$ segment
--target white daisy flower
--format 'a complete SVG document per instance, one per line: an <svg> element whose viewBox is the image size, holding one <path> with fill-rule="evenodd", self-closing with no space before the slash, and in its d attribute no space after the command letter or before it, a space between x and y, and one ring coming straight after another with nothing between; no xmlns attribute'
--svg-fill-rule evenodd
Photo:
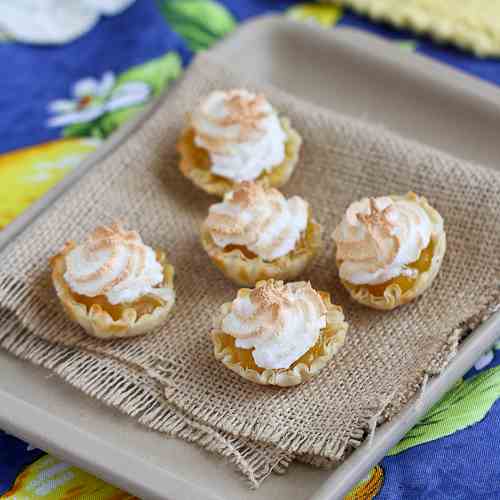
<svg viewBox="0 0 500 500"><path fill-rule="evenodd" d="M490 350L486 352L478 359L474 365L474 368L478 371L484 368L490 364L494 358L494 353L492 349L490 349Z"/></svg>
<svg viewBox="0 0 500 500"><path fill-rule="evenodd" d="M59 99L50 103L48 109L54 116L48 120L47 125L51 127L61 127L73 124L90 122L109 112L143 103L148 100L151 92L149 85L139 81L125 83L113 90L115 83L115 75L109 70L98 80L90 77L77 81L72 90L73 99Z"/></svg>
<svg viewBox="0 0 500 500"><path fill-rule="evenodd" d="M70 42L92 29L97 23L101 15L112 16L120 13L130 6L135 0L13 0L9 1L0 1L0 32L4 33L7 37L20 42L39 44L60 44Z"/></svg>

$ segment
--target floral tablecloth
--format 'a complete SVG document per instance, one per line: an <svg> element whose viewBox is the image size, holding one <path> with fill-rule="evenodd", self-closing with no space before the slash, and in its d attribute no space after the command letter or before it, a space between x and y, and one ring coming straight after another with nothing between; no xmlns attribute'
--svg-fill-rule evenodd
<svg viewBox="0 0 500 500"><path fill-rule="evenodd" d="M295 18L329 27L349 26L372 32L391 40L403 50L416 51L500 86L500 59L481 59L453 47L436 45L431 40L375 23L331 4L305 3L283 0L148 0L126 1L108 0L101 2L101 12L96 14L86 9L79 36L70 33L73 23L56 40L57 30L34 34L36 23L12 33L1 23L5 11L0 10L0 64L4 68L0 84L0 231L68 173L88 154L96 149L107 137L177 78L195 53L208 47L247 18L269 12L279 12ZM500 349L499 345L483 355L476 365L370 473L351 493L349 498L366 499L492 499L500 497ZM97 500L126 499L133 497L77 468L63 462L0 430L0 499L77 498ZM92 0L85 0L89 4L100 5Z"/></svg>

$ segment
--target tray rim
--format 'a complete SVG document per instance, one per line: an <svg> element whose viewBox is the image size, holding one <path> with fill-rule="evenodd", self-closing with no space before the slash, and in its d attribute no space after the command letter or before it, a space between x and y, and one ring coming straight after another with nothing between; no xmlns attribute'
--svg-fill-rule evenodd
<svg viewBox="0 0 500 500"><path fill-rule="evenodd" d="M363 476L405 433L473 364L476 358L500 337L500 312L476 329L461 345L456 356L442 373L429 381L426 391L416 400L410 402L404 410L390 422L379 427L372 441L366 442L341 464L319 488L310 500L324 500L343 497ZM107 140L78 167L44 197L33 205L0 234L0 249L9 243L53 202L82 177L94 165L112 152L146 120L157 108L167 93L163 93L159 98ZM500 110L500 92L494 86L420 55L387 51L370 54L379 59L391 59L407 67L411 65L413 70L422 70L422 76L440 84L452 85L452 92L464 92L474 98L486 100ZM263 25L268 24L292 25L296 28L328 32L328 37L362 52L369 51L368 45L387 45L388 43L373 35L350 28L338 27L334 30L325 30L319 27L312 27L275 15L254 19L241 25L236 32L216 46L216 50L229 40L237 37L257 24ZM9 417L7 407L16 407L26 414L38 411L40 419L54 418L54 415L42 415L39 409L0 390L0 403L0 423L1 427L61 456L68 455L67 448L46 440L44 435L27 421L16 421ZM147 498L166 498L158 495L158 491L141 481L135 481L115 470L117 466L97 469L88 458L81 462L86 469L137 494L148 494ZM169 493L162 488L163 493L184 495L189 489L190 494L203 494L202 498L221 498L206 491L193 490L193 485L164 469L160 471L170 477ZM57 422L69 436L79 430L67 422ZM124 453L120 463L125 464L132 458ZM172 84L182 84L182 77ZM144 463L145 468L156 466ZM438 67L439 74L433 74ZM106 447L106 442L98 445Z"/></svg>

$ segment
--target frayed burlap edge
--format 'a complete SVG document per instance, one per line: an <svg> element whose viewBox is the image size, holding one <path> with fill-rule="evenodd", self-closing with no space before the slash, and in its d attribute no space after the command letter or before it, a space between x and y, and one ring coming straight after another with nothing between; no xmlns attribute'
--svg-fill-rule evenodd
<svg viewBox="0 0 500 500"><path fill-rule="evenodd" d="M70 384L90 396L134 418L141 424L171 436L186 440L224 457L246 477L253 488L258 487L271 472L283 472L296 456L300 456L300 461L319 467L332 466L343 460L367 439L373 439L377 426L392 419L425 385L428 378L440 374L456 354L461 340L500 309L500 282L491 288L484 301L478 304L469 318L452 329L441 349L437 351L429 366L413 384L396 400L391 390L375 401L369 400L362 405L361 418L350 427L347 438L332 440L329 435L315 442L312 454L309 437L298 433L283 434L280 430L264 423L257 427L243 424L235 417L229 424L220 422L205 408L185 405L182 409L168 400L169 393L176 390L161 364L132 365L98 352L91 352L80 347L61 345L42 339L31 333L28 326L31 315L35 315L56 331L69 326L66 318L59 312L43 303L37 308L37 293L7 275L0 275L0 346L16 356L49 369ZM257 454L244 449L244 444L235 441L239 438L273 446L282 451L272 465ZM113 367L95 374L91 369L96 360L113 362ZM134 375L149 381L148 387L130 383ZM14 312L9 305L22 303ZM118 360L122 369L118 374L115 366Z"/></svg>
<svg viewBox="0 0 500 500"><path fill-rule="evenodd" d="M164 379L166 400L188 414L223 432L228 432L251 440L273 445L282 450L299 457L302 462L321 467L329 463L334 465L342 461L366 440L372 441L377 427L395 417L407 403L424 390L429 377L440 375L457 353L460 341L500 309L500 281L483 294L486 298L476 306L469 317L451 330L441 348L437 350L427 369L423 370L417 380L395 397L396 391L390 388L375 400L369 399L360 406L360 418L351 426L346 437L332 439L332 435L324 435L311 446L310 437L297 432L284 434L280 429L266 423L252 424L244 423L235 415L229 420L220 421L217 413L208 408L185 403L179 404L172 397L177 391L176 385L166 378Z"/></svg>
<svg viewBox="0 0 500 500"><path fill-rule="evenodd" d="M424 396L428 382L431 377L440 375L457 353L461 342L478 327L489 319L496 313L500 311L500 281L493 290L488 300L480 307L477 312L453 330L449 335L443 350L438 353L428 369L422 372L420 379L404 397L398 401L392 400L392 395L387 399L382 398L380 405L374 407L374 411L371 417L364 422L364 429L360 428L351 435L346 454L350 451L353 451L366 441L372 442L379 426L393 418L410 399L414 400L416 405ZM346 457L328 457L320 455L312 455L307 453L294 456L296 461L324 469L333 469Z"/></svg>
<svg viewBox="0 0 500 500"><path fill-rule="evenodd" d="M171 406L164 398L161 383L140 367L85 349L49 342L36 336L24 327L17 315L7 308L0 308L0 347L17 357L47 369L72 386L89 396L135 419L139 424L163 434L167 437L175 437L197 445L209 452L220 456L242 475L251 488L257 488L272 473L284 474L294 457L285 452L276 452L273 461L255 446L247 447L247 441L227 433L222 433L185 415Z"/></svg>

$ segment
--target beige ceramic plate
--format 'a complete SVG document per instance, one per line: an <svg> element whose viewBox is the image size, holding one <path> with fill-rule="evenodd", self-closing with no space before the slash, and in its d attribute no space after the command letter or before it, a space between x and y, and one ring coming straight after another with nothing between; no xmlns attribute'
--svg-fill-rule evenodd
<svg viewBox="0 0 500 500"><path fill-rule="evenodd" d="M193 446L177 440L159 439L157 434L136 425L134 421L84 396L45 371L0 352L0 427L25 439L126 489L144 499L183 499L204 498L261 500L272 498L276 500L313 498L317 500L339 498L366 473L420 416L473 364L475 360L495 339L500 321L498 315L471 335L463 344L458 355L443 375L430 382L424 397L418 404L410 404L400 416L377 432L371 446L362 446L334 473L293 464L287 475L270 477L258 491L249 491L227 464ZM304 98L344 113L386 126L408 137L436 146L457 156L498 168L500 144L497 137L500 118L500 91L486 84L362 33L343 29L327 30L279 18L267 18L248 23L212 51L224 62L230 61L233 69L250 72ZM0 246L28 223L65 188L91 167L92 162L88 162L0 236ZM134 124L128 124L126 131L121 131L97 153L97 157L104 155L134 129Z"/></svg>

